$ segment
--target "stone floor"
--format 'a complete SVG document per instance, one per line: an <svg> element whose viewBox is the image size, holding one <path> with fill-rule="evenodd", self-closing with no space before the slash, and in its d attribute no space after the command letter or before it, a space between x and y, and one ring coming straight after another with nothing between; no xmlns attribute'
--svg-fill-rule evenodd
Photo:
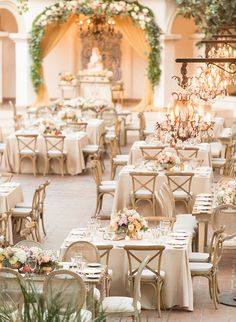
<svg viewBox="0 0 236 322"><path fill-rule="evenodd" d="M47 178L51 178L51 184L48 188L46 202L45 218L47 235L43 240L44 247L48 249L58 249L70 230L75 227L85 226L94 213L95 207L95 199L96 193L95 188L95 184L89 170L79 176L66 176L63 178L54 174L48 177L25 175L14 176L14 181L20 182L23 188L25 201L31 201L35 189L40 183L44 182ZM195 278L193 282L194 284L194 311L190 312L174 309L163 312L162 317L159 319L156 311L142 311L142 321L152 322L156 321L169 322L236 322L236 308L219 305L219 309L215 310L209 295L206 278ZM222 292L232 292L236 294L236 261L235 250L225 252L220 264L219 277L220 288ZM6 109L0 109L0 124L4 129L4 133L9 133L12 124L9 118L9 111ZM104 203L103 214L109 215L112 204L112 198L108 197ZM123 153L127 152L130 145L137 137L130 137L128 147L122 149ZM107 159L104 176L108 178L110 167ZM154 119L152 115L150 119Z"/></svg>

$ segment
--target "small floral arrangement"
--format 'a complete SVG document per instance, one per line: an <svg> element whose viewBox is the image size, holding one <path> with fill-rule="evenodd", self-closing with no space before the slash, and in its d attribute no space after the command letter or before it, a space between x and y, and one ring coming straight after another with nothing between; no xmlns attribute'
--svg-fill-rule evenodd
<svg viewBox="0 0 236 322"><path fill-rule="evenodd" d="M43 250L38 254L37 259L37 268L38 266L37 272L40 273L47 273L53 270L57 267L58 263L57 257L55 256L54 252L53 252L49 250Z"/></svg>
<svg viewBox="0 0 236 322"><path fill-rule="evenodd" d="M236 205L236 180L231 180L227 181L228 180L224 181L220 184L216 193L215 199L217 205L227 204L231 204Z"/></svg>
<svg viewBox="0 0 236 322"><path fill-rule="evenodd" d="M159 153L157 157L156 162L157 164L164 168L172 167L180 164L180 160L178 156L176 154L169 151L164 151L160 153Z"/></svg>
<svg viewBox="0 0 236 322"><path fill-rule="evenodd" d="M6 267L15 268L19 268L23 266L26 263L27 259L27 254L24 249L12 247L8 247L6 248L0 248L0 262L2 266Z"/></svg>
<svg viewBox="0 0 236 322"><path fill-rule="evenodd" d="M46 135L61 135L62 133L60 129L60 126L57 124L51 119L40 119L36 125L37 126L38 126L40 132Z"/></svg>
<svg viewBox="0 0 236 322"><path fill-rule="evenodd" d="M71 73L69 72L65 72L67 73L60 73L59 76L60 84L63 85L76 85L77 81L76 77Z"/></svg>
<svg viewBox="0 0 236 322"><path fill-rule="evenodd" d="M64 109L58 113L58 116L61 120L66 121L70 120L74 122L77 122L78 118L77 120L77 115L75 111L73 109L69 108L66 108Z"/></svg>
<svg viewBox="0 0 236 322"><path fill-rule="evenodd" d="M140 232L145 232L148 228L148 226L146 220L136 211L137 210L124 208L123 210L118 212L115 217L111 222L110 227L110 231L112 231L116 233L117 234L125 234L127 239L131 238L136 239L141 239L141 235Z"/></svg>

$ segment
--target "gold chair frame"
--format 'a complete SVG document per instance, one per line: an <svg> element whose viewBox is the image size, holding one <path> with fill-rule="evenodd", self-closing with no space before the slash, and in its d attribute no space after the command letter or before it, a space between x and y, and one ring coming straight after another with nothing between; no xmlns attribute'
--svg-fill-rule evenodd
<svg viewBox="0 0 236 322"><path fill-rule="evenodd" d="M141 150L142 156L143 157L145 161L143 162L146 164L151 161L155 161L160 153L164 150L165 146L140 146L139 149Z"/></svg>
<svg viewBox="0 0 236 322"><path fill-rule="evenodd" d="M199 150L199 148L197 147L186 147L184 148L177 148L175 149L178 157L182 160L185 161L190 161L194 159L195 158L197 158ZM184 152L187 152L188 155L187 156L185 155L186 153Z"/></svg>
<svg viewBox="0 0 236 322"><path fill-rule="evenodd" d="M45 142L46 148L45 167L44 168L44 176L48 173L51 160L56 159L59 161L61 169L61 175L64 176L64 164L66 160L66 154L64 151L64 144L65 136L61 135L44 135ZM50 156L50 152L51 152L54 151L59 152L54 155L52 153Z"/></svg>
<svg viewBox="0 0 236 322"><path fill-rule="evenodd" d="M163 245L143 246L129 245L125 245L124 248L127 254L128 258L129 270L128 277L131 284L131 291L133 294L133 291L135 276L137 274L138 268L134 268L133 262L141 264L142 263L142 259L138 257L137 253L148 252L156 252L153 254L149 254L149 258L144 268L145 268L149 271L155 275L155 279L149 278L151 279L142 279L141 275L141 284L146 284L151 285L154 289L156 294L156 298L157 302L156 305L159 317L161 317L161 301L164 308L165 307L163 297L162 289L164 281L160 274L161 270L161 262L162 256L165 246ZM154 261L156 261L155 265L156 269L153 269L150 265L154 264Z"/></svg>
<svg viewBox="0 0 236 322"><path fill-rule="evenodd" d="M31 160L32 161L33 171L34 176L36 176L37 172L37 153L36 149L37 141L38 134L16 134L17 143L18 149L19 160L17 161L19 162L18 169L18 175L20 172L21 164L22 160L27 158ZM25 151L29 151L30 153L25 152Z"/></svg>
<svg viewBox="0 0 236 322"><path fill-rule="evenodd" d="M132 184L131 199L132 207L135 208L137 203L142 200L148 201L151 204L153 216L155 216L155 198L154 194L156 186L156 179L159 173L155 172L145 172L133 171L128 173L131 176ZM140 190L144 190L148 193L147 195L142 197L138 197L138 194ZM151 188L148 186L150 184Z"/></svg>

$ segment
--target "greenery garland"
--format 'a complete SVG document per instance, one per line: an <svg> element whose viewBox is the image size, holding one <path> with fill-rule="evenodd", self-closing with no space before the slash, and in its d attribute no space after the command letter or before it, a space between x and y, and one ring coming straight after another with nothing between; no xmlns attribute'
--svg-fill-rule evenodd
<svg viewBox="0 0 236 322"><path fill-rule="evenodd" d="M224 0L176 0L178 7L178 13L186 18L193 18L195 23L198 27L200 32L210 36L210 35L219 33L223 27L232 26L236 27L236 1Z"/></svg>
<svg viewBox="0 0 236 322"><path fill-rule="evenodd" d="M58 3L56 3L47 8L39 15L35 19L32 26L30 45L30 53L32 58L31 75L32 80L35 91L38 92L39 87L43 82L41 71L42 58L41 51L41 42L45 33L45 27L50 24L63 24L73 14L83 14L86 16L101 15L105 14L108 16L130 16L134 23L139 25L144 30L148 44L149 44L151 49L148 58L148 78L153 86L157 85L160 79L161 72L160 67L160 54L161 48L159 39L160 37L161 31L155 21L153 12L148 8L135 1L129 0L117 0L113 1L107 0L63 0Z"/></svg>

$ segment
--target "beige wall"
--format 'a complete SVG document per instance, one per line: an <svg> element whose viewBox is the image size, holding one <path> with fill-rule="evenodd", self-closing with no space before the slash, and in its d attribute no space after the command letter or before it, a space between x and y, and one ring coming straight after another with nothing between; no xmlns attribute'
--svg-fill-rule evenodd
<svg viewBox="0 0 236 322"><path fill-rule="evenodd" d="M3 89L2 87L3 98L15 98L15 47L14 43L11 39L3 37L2 54L2 83ZM16 33L18 30L16 21L14 17L8 10L4 9L0 9L0 30L11 33Z"/></svg>

